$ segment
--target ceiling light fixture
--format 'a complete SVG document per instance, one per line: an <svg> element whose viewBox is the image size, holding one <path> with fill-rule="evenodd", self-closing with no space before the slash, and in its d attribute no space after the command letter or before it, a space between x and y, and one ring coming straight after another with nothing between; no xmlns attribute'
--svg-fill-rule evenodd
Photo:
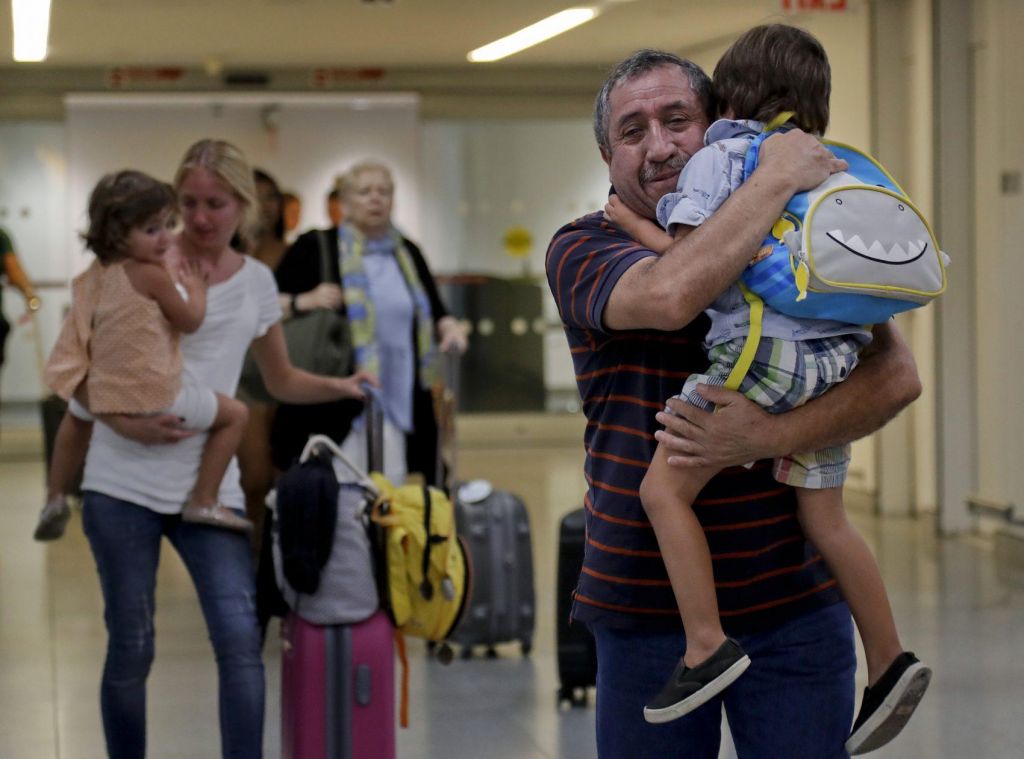
<svg viewBox="0 0 1024 759"><path fill-rule="evenodd" d="M591 20L599 14L595 7L578 7L564 10L502 38L474 50L467 54L467 59L471 62L492 62L514 54L554 37Z"/></svg>
<svg viewBox="0 0 1024 759"><path fill-rule="evenodd" d="M42 62L47 56L47 42L50 17L51 0L11 0L11 6L13 25L13 59L17 62Z"/></svg>

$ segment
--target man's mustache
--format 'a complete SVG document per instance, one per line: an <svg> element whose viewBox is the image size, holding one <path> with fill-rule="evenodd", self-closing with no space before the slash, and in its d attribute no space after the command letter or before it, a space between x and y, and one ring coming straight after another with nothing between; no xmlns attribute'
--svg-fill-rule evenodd
<svg viewBox="0 0 1024 759"><path fill-rule="evenodd" d="M680 154L665 161L654 164L647 164L641 169L640 176L640 180L641 184L645 184L656 178L668 172L679 174L686 163L688 159Z"/></svg>

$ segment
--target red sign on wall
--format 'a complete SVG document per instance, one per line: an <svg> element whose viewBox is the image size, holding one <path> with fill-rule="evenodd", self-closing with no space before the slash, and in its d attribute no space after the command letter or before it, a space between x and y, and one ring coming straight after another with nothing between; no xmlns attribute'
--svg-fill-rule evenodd
<svg viewBox="0 0 1024 759"><path fill-rule="evenodd" d="M819 11L834 12L843 12L848 10L849 4L847 0L781 0L781 8L785 12Z"/></svg>
<svg viewBox="0 0 1024 759"><path fill-rule="evenodd" d="M106 72L106 85L113 89L141 86L170 86L177 85L185 77L185 69L177 67L115 67Z"/></svg>

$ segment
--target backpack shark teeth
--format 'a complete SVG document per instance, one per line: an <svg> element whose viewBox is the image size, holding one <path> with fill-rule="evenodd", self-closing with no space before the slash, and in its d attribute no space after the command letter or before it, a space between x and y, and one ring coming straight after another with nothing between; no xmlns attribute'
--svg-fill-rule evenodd
<svg viewBox="0 0 1024 759"><path fill-rule="evenodd" d="M856 252L862 254L867 255L868 251L865 245L859 235L854 235L845 241L845 245Z"/></svg>
<svg viewBox="0 0 1024 759"><path fill-rule="evenodd" d="M903 260L908 258L907 254L903 247L899 243L895 243L891 249L888 254L892 258L898 260Z"/></svg>
<svg viewBox="0 0 1024 759"><path fill-rule="evenodd" d="M870 247L867 253L874 258L879 259L884 256L888 255L884 245L876 239Z"/></svg>

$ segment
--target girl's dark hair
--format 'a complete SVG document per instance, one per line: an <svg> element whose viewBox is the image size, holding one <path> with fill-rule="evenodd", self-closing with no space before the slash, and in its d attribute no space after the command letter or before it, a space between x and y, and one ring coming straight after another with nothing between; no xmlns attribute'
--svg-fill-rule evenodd
<svg viewBox="0 0 1024 759"><path fill-rule="evenodd" d="M123 259L128 256L126 242L131 230L163 211L176 207L176 195L171 185L136 170L124 170L103 176L91 192L88 205L89 227L81 236L87 249L92 250L100 261L106 263Z"/></svg>
<svg viewBox="0 0 1024 759"><path fill-rule="evenodd" d="M263 183L271 187L278 200L278 216L274 221L272 231L275 239L283 240L285 235L285 226L283 209L284 205L284 198L283 193L275 179L267 172L259 168L254 168L253 173L254 177L254 181L257 185Z"/></svg>
<svg viewBox="0 0 1024 759"><path fill-rule="evenodd" d="M805 131L823 135L829 123L830 67L826 53L817 39L804 30L781 24L755 26L739 38L720 59L713 73L713 89L721 111L731 108L735 118L768 122L784 111L795 111L792 123Z"/></svg>

